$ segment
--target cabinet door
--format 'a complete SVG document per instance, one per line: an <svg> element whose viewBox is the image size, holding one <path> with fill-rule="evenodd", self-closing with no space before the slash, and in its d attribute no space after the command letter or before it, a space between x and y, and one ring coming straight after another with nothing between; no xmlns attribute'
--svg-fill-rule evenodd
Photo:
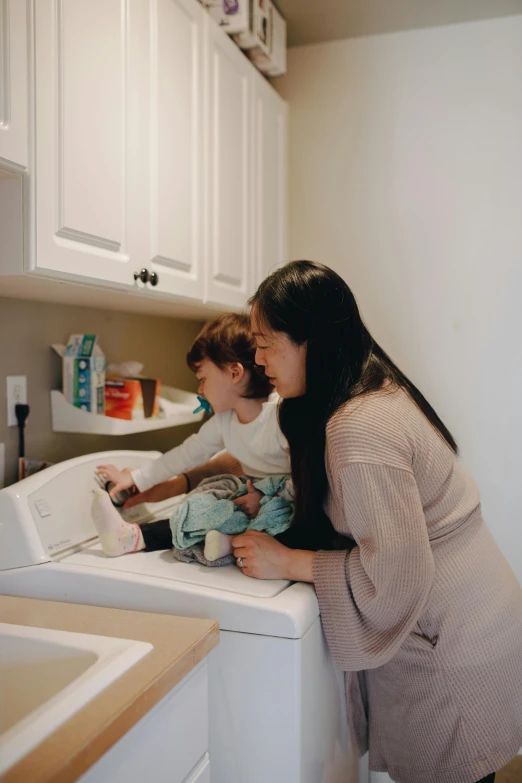
<svg viewBox="0 0 522 783"><path fill-rule="evenodd" d="M257 286L270 272L287 261L286 231L287 211L286 207L287 195L286 181L287 177L287 105L267 82L259 75L255 73L254 108L254 167L255 173L253 191L254 230L255 238L253 288Z"/></svg>
<svg viewBox="0 0 522 783"><path fill-rule="evenodd" d="M210 779L210 763L208 753L209 734L208 697L208 664L206 658L172 690L148 712L78 779L77 783L194 783L207 783Z"/></svg>
<svg viewBox="0 0 522 783"><path fill-rule="evenodd" d="M139 109L143 86L139 42L146 34L148 17L146 3L135 0L39 0L34 5L35 57L35 168L34 195L35 245L30 254L29 268L55 275L123 285L133 284L133 270L146 257L140 253L140 229L147 218L147 210L127 196L138 188L134 167L139 155L146 155L146 150L138 148L141 117Z"/></svg>
<svg viewBox="0 0 522 783"><path fill-rule="evenodd" d="M15 173L22 173L27 166L28 151L27 140L27 39L26 6L25 0L0 0L0 169Z"/></svg>
<svg viewBox="0 0 522 783"><path fill-rule="evenodd" d="M244 55L213 21L208 19L208 49L207 53L208 107L209 116L207 155L208 230L207 234L209 267L207 274L206 300L226 306L241 307L245 305L249 289L248 274L252 256L251 200L251 104L252 66Z"/></svg>
<svg viewBox="0 0 522 783"><path fill-rule="evenodd" d="M158 291L185 296L202 300L204 293L204 236L203 189L202 185L204 145L203 124L203 38L206 19L204 9L194 0L151 0L151 58L150 81L151 145L151 177L150 186L151 200L150 269L158 274Z"/></svg>

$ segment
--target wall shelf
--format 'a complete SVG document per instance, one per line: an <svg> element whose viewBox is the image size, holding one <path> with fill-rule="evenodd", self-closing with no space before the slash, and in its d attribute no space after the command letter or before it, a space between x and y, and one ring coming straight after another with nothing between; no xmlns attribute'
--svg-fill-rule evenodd
<svg viewBox="0 0 522 783"><path fill-rule="evenodd" d="M204 413L193 414L192 412L199 404L195 394L172 387L162 386L160 404L165 406L165 416L138 420L125 420L88 412L75 407L66 400L62 392L55 390L51 391L51 405L52 427L54 432L61 432L119 436L162 429L197 422L202 420Z"/></svg>

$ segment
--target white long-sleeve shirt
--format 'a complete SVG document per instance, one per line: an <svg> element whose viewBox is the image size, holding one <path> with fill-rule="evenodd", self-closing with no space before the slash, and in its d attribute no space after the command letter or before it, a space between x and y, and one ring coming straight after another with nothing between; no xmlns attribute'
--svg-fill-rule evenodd
<svg viewBox="0 0 522 783"><path fill-rule="evenodd" d="M250 423L241 423L234 410L215 415L201 426L199 432L188 437L182 444L141 468L132 471L134 482L141 492L149 488L206 462L224 448L241 463L245 475L255 478L263 478L273 475L290 474L289 446L278 425L277 415L278 395L274 392L262 406L262 412Z"/></svg>

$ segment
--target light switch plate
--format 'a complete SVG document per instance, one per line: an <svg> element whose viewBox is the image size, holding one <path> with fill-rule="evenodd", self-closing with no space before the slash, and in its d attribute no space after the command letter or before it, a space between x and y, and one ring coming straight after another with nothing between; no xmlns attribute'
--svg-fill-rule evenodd
<svg viewBox="0 0 522 783"><path fill-rule="evenodd" d="M6 376L7 418L8 427L17 426L17 421L15 411L15 405L18 403L27 404L27 376Z"/></svg>

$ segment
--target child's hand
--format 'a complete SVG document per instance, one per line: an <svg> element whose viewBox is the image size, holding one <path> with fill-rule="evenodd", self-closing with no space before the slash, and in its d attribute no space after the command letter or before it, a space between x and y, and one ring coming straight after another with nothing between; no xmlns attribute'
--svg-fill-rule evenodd
<svg viewBox="0 0 522 783"><path fill-rule="evenodd" d="M247 494L235 499L233 503L240 507L243 512L253 520L258 515L260 507L260 503L263 496L263 493L255 489L251 480L247 479Z"/></svg>
<svg viewBox="0 0 522 783"><path fill-rule="evenodd" d="M134 480L129 469L120 470L113 465L99 465L96 469L95 473L103 478L107 482L111 482L115 485L110 489L110 495L113 496L124 490L129 488L134 485Z"/></svg>

